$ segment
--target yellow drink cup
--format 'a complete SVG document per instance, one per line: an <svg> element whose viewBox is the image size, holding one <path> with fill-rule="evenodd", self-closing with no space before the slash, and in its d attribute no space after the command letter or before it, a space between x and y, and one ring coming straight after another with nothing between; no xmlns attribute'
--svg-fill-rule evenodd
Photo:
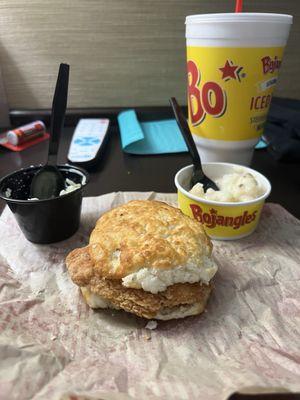
<svg viewBox="0 0 300 400"><path fill-rule="evenodd" d="M189 125L203 162L220 161L249 165L252 157L254 146L262 135L274 89L276 85L284 51L292 22L292 16L281 14L244 13L208 14L187 16L186 23L187 56Z"/></svg>
<svg viewBox="0 0 300 400"><path fill-rule="evenodd" d="M178 193L178 205L183 213L195 219L200 223L202 223L206 232L212 239L225 240L233 240L245 237L253 233L258 225L262 209L266 199L269 195L271 191L271 185L267 178L258 172L248 167L243 167L247 172L251 173L263 189L263 195L253 200L242 202L218 202L201 198L189 193L189 187L193 166L191 165L180 169L175 177L175 183ZM204 173L214 181L226 174L232 173L238 165L227 163L204 163L203 166Z"/></svg>

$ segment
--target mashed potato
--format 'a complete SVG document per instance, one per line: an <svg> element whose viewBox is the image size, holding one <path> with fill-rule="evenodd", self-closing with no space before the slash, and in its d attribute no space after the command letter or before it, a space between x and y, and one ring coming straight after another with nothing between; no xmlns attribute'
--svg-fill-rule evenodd
<svg viewBox="0 0 300 400"><path fill-rule="evenodd" d="M216 191L212 189L209 189L205 192L204 192L202 183L197 183L190 191L190 193L196 196L209 200L224 202L240 202L252 200L257 198L261 196L264 192L257 181L253 175L242 168L236 168L233 173L227 174L220 178L215 181L220 190Z"/></svg>

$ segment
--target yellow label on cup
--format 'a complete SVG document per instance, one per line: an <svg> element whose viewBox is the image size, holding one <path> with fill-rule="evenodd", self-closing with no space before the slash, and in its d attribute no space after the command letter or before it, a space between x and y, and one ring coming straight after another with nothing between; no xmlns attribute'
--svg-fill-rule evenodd
<svg viewBox="0 0 300 400"><path fill-rule="evenodd" d="M264 200L258 202L250 205L241 205L223 206L222 204L213 206L209 204L191 199L184 194L178 191L178 203L179 207L183 213L195 219L199 222L203 224L205 230L208 235L214 238L224 239L229 238L233 239L236 237L245 236L253 231L256 227L258 223Z"/></svg>
<svg viewBox="0 0 300 400"><path fill-rule="evenodd" d="M254 139L262 134L272 96L273 91L277 82L278 72L282 61L283 47L263 48L243 48L203 47L187 46L188 91L189 122L192 133L208 139L234 141Z"/></svg>

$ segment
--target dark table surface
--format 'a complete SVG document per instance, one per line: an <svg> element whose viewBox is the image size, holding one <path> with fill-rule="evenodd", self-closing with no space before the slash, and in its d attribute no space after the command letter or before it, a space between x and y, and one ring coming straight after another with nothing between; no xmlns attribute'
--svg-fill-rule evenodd
<svg viewBox="0 0 300 400"><path fill-rule="evenodd" d="M95 196L114 191L142 191L175 192L174 175L180 168L191 163L188 153L167 155L141 156L124 154L121 149L118 128L114 123L110 129L110 139L106 146L104 154L95 171L90 172L90 181L85 192L85 196ZM280 204L296 217L300 219L300 183L299 164L277 163L265 149L255 151L251 167L262 173L272 182L272 192L268 201ZM12 152L0 146L0 177L20 168L41 163L46 159L48 142L46 141L21 152ZM64 131L58 155L59 163L65 163L68 149L74 128L68 126ZM4 206L3 201L0 205L1 210Z"/></svg>
<svg viewBox="0 0 300 400"><path fill-rule="evenodd" d="M189 156L187 153L168 155L142 156L129 155L122 152L121 148L118 128L114 122L110 130L111 134L103 156L96 169L90 173L90 181L85 191L85 196L95 196L114 191L142 191L175 192L174 175L180 168L191 163ZM268 201L280 204L296 217L300 219L300 164L277 163L265 149L255 151L251 166L268 177L272 185L272 192ZM0 146L0 177L20 168L45 162L48 146L48 142L43 142L19 153L12 152ZM229 398L233 400L267 399L272 400L299 399L299 394L275 394L251 396L234 394ZM59 151L58 162L64 164L67 160L67 153L74 127L67 127L64 131ZM89 117L104 117L111 114L103 112L101 114L93 113ZM0 210L4 208L4 203L0 201ZM27 121L36 119L39 115L32 117ZM21 125L20 121L14 125Z"/></svg>

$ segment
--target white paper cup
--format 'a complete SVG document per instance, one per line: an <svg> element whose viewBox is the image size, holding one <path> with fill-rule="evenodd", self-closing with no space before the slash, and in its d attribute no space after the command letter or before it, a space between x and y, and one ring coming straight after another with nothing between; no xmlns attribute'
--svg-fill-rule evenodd
<svg viewBox="0 0 300 400"><path fill-rule="evenodd" d="M247 13L229 13L227 14L212 14L194 15L186 17L186 30L187 52L189 124L201 157L204 162L222 161L248 165L252 157L254 146L262 135L273 92L277 82L278 74L292 22L292 16L281 14Z"/></svg>
<svg viewBox="0 0 300 400"><path fill-rule="evenodd" d="M221 240L234 240L243 238L253 233L259 224L260 216L266 199L269 195L271 191L271 185L267 178L255 170L245 167L245 171L253 175L263 190L263 194L255 199L242 202L227 202L208 200L194 195L189 192L189 185L192 173L193 166L189 165L178 171L175 177L175 183L178 193L178 205L183 213L193 218L202 224L206 232L212 239ZM237 165L228 163L203 163L203 171L214 181L227 174L235 172Z"/></svg>

